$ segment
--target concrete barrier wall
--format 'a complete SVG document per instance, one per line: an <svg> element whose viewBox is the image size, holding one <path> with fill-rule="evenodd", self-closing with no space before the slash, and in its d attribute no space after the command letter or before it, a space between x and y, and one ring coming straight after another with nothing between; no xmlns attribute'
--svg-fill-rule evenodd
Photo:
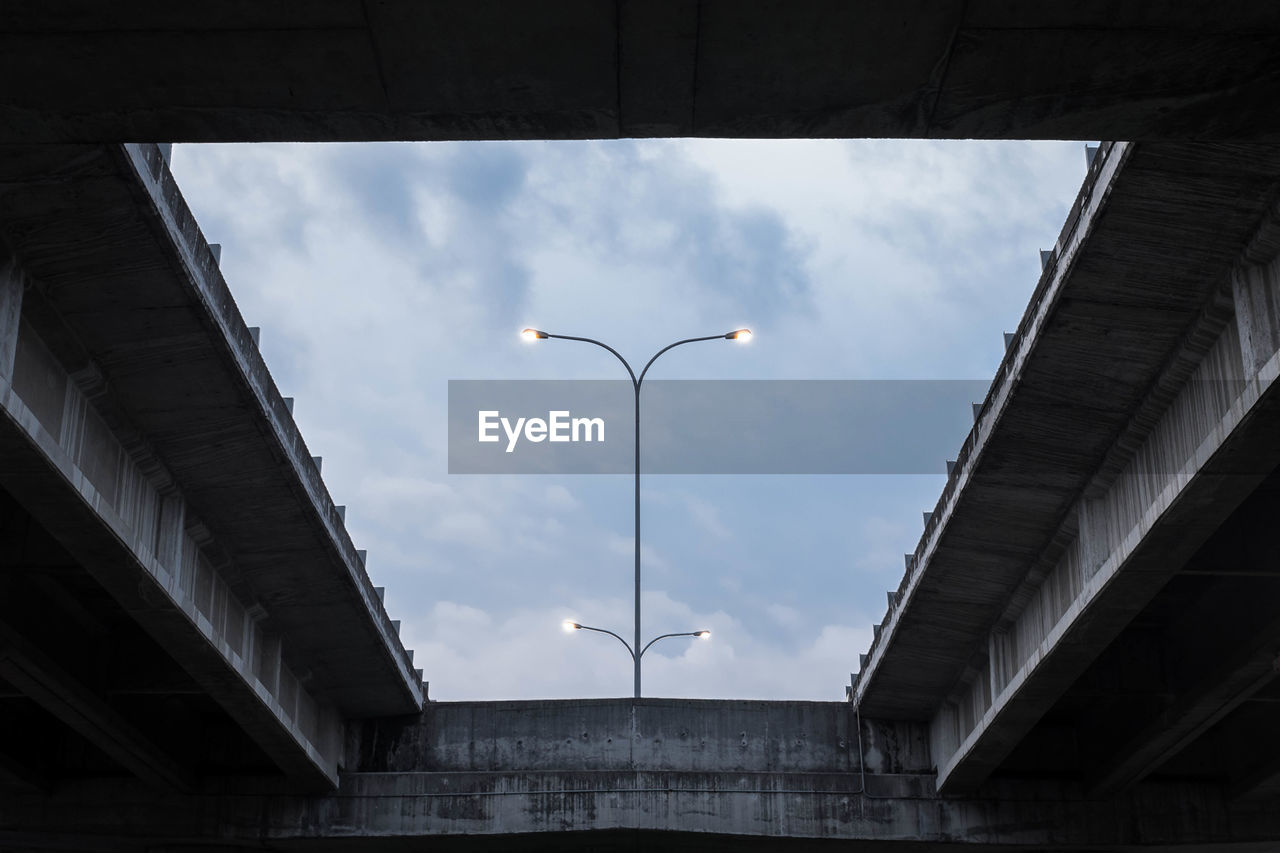
<svg viewBox="0 0 1280 853"><path fill-rule="evenodd" d="M350 726L347 769L366 772L448 772L610 770L824 773L860 772L857 725L852 707L848 703L662 699L600 699L531 701L430 703L419 717L364 722ZM863 721L862 749L871 773L928 773L932 769L923 726L900 722Z"/></svg>

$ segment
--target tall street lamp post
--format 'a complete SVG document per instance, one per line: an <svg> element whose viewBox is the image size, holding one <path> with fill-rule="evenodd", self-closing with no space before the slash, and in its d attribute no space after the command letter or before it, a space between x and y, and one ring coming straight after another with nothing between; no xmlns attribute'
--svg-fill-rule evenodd
<svg viewBox="0 0 1280 853"><path fill-rule="evenodd" d="M625 367L633 383L635 428L634 437L634 646L622 641L632 654L634 666L634 696L638 699L641 695L641 656L655 640L670 636L699 636L704 633L709 637L709 632L663 635L641 648L641 550L640 525L640 394L643 381L649 369L659 357L675 347L696 342L716 340L733 340L745 343L753 336L749 329L740 329L728 333L680 340L661 349L648 361L638 377L626 359L613 348L602 342L589 338L551 334L537 329L527 328L522 331L522 337L528 341L555 339L584 342L603 348L615 356ZM621 640L617 635L602 629L588 628L571 623L577 627L611 634Z"/></svg>

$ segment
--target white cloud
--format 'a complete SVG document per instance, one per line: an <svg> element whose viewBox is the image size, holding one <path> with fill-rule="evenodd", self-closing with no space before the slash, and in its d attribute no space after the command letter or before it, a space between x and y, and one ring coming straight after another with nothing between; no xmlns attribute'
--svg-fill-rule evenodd
<svg viewBox="0 0 1280 853"><path fill-rule="evenodd" d="M573 510L579 508L579 503L568 489L562 485L556 484L547 487L544 491L546 506L558 510Z"/></svg>
<svg viewBox="0 0 1280 853"><path fill-rule="evenodd" d="M721 521L719 511L714 504L691 495L684 496L684 503L690 518L697 527L710 536L717 539L730 539L732 534Z"/></svg>
<svg viewBox="0 0 1280 853"><path fill-rule="evenodd" d="M262 351L283 394L296 397L296 419L337 503L348 505L347 526L405 629L437 697L620 695L630 690L623 651L609 637L564 636L556 626L566 614L630 626L632 492L627 478L458 477L447 474L446 381L463 378L623 378L610 354L564 341L529 349L514 334L526 325L607 339L637 365L671 340L750 325L759 334L749 347L706 345L666 355L652 375L663 378L985 378L992 373L1039 273L1036 249L1052 244L1084 169L1078 144L675 140L559 143L357 146L178 146L173 159L180 184L209 239L224 243L223 271L249 325L263 326ZM645 481L646 625L715 630L711 643L665 641L645 663L653 691L673 695L837 698L870 633L844 623L870 624L919 536L920 489L849 477L840 491L816 480L753 485L726 480Z"/></svg>
<svg viewBox="0 0 1280 853"><path fill-rule="evenodd" d="M402 634L431 681L431 698L439 700L626 696L632 691L631 657L615 638L587 631L564 632L563 619L613 630L631 643L631 602L618 599L580 599L543 608L519 609L497 616L472 606L440 601L421 617L405 619ZM847 662L868 646L870 630L837 625L808 628L801 624L789 626L797 640L793 648L781 648L755 635L741 621L722 611L701 612L658 591L644 595L646 630L643 643L660 633L711 629L711 640L677 637L656 642L643 657L644 694L650 696L701 698L841 698L848 675Z"/></svg>
<svg viewBox="0 0 1280 853"><path fill-rule="evenodd" d="M608 548L614 555L634 557L634 537L615 534L610 534L607 539ZM641 546L641 559L644 566L653 569L666 569L670 567L670 563L666 558L650 545L642 541Z"/></svg>

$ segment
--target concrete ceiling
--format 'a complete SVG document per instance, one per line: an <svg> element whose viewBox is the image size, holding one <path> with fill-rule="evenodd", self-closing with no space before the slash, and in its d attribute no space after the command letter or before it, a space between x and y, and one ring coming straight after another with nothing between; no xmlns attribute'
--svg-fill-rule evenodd
<svg viewBox="0 0 1280 853"><path fill-rule="evenodd" d="M607 138L661 136L754 137L874 137L1270 140L1280 138L1280 16L1266 3L1158 2L1118 6L1104 0L901 0L895 3L850 3L843 0L541 0L450 0L288 0L266 4L247 0L202 4L133 0L104 4L82 0L14 0L0 11L0 142Z"/></svg>

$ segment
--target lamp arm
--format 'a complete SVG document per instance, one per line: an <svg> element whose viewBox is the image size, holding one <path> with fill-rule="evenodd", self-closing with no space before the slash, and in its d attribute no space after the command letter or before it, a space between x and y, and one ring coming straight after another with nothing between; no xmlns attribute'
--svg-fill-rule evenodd
<svg viewBox="0 0 1280 853"><path fill-rule="evenodd" d="M610 630L583 625L579 629L598 632L612 636L624 645L630 655L635 659L636 656L630 645L620 636Z"/></svg>
<svg viewBox="0 0 1280 853"><path fill-rule="evenodd" d="M638 389L649 369L658 358L668 351L678 346L690 343L704 341L721 339L726 338L724 334L692 338L683 340L670 344L659 351L648 361L635 383Z"/></svg>
<svg viewBox="0 0 1280 853"><path fill-rule="evenodd" d="M636 389L639 387L639 382L632 368L625 358L616 350L610 346L600 341L584 337L571 336L546 333L547 338L577 341L589 343L605 349L614 355L623 365L626 369Z"/></svg>
<svg viewBox="0 0 1280 853"><path fill-rule="evenodd" d="M700 632L680 632L676 633L671 633L660 635L649 641L640 652L641 657L653 644L660 640L665 638L687 636L698 636Z"/></svg>

